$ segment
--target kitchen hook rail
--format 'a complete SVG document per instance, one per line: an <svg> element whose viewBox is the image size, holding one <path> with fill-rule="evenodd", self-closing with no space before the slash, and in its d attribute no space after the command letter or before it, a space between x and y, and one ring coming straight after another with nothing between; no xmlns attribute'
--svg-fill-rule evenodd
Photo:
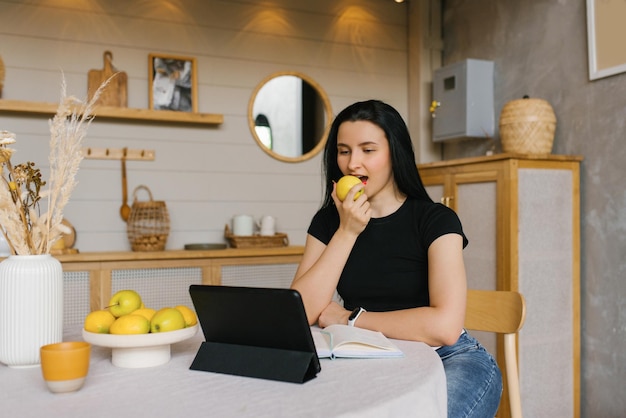
<svg viewBox="0 0 626 418"><path fill-rule="evenodd" d="M151 161L155 160L155 150L119 148L99 148L87 147L82 149L84 159L102 159L121 160L123 157L125 160L142 161Z"/></svg>

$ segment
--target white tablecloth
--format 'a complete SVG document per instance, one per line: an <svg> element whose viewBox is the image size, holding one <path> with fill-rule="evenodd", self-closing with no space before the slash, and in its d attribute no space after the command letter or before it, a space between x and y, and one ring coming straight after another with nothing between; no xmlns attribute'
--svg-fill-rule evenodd
<svg viewBox="0 0 626 418"><path fill-rule="evenodd" d="M111 365L111 349L93 346L89 375L83 388L77 392L65 394L53 394L48 391L42 378L40 368L14 369L0 364L0 408L2 416L23 418L32 417L79 417L83 418L170 417L192 418L197 417L377 417L447 417L446 383L442 364L437 354L426 344L393 340L406 353L404 358L372 359L321 359L322 370L316 378L303 384L288 383L190 370L189 367L203 338L200 330L199 335L171 346L171 362L161 366L141 369L124 369ZM79 329L66 334L65 340L82 340Z"/></svg>

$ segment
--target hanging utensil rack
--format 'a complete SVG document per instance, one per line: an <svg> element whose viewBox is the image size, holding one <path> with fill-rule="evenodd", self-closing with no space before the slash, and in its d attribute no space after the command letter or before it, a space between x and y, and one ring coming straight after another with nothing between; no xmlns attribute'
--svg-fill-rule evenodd
<svg viewBox="0 0 626 418"><path fill-rule="evenodd" d="M138 149L116 148L99 148L87 147L82 149L84 159L97 159L120 160L124 157L127 161L131 160L136 161L155 161L155 150Z"/></svg>

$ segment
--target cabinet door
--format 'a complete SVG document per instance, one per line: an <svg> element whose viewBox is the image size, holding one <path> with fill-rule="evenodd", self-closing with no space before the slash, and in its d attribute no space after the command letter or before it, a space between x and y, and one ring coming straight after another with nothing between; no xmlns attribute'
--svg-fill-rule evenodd
<svg viewBox="0 0 626 418"><path fill-rule="evenodd" d="M458 162L419 168L423 181L434 200L446 202L457 212L470 243L464 251L464 256L469 288L517 290L525 296L527 314L525 323L518 336L520 375L520 385L523 395L523 410L527 416L580 416L579 388L580 384L580 229L579 162L555 157L548 159L508 159ZM471 332L495 356L504 375L503 349L502 340L490 334ZM501 405L499 416L508 417L506 394Z"/></svg>
<svg viewBox="0 0 626 418"><path fill-rule="evenodd" d="M464 251L464 256L469 287L476 289L498 289L497 270L498 239L497 222L498 212L497 208L498 198L497 188L498 182L498 170L473 171L445 174L423 170L421 174L423 182L429 194L434 201L443 203L455 210L459 217L463 226L463 230L469 241L469 245Z"/></svg>
<svg viewBox="0 0 626 418"><path fill-rule="evenodd" d="M498 265L497 252L498 243L497 218L497 205L498 199L496 174L492 172L473 172L469 173L461 173L454 175L453 208L457 213L462 223L464 232L470 242L464 251L464 257L469 288L476 289L494 290L498 288L497 270Z"/></svg>
<svg viewBox="0 0 626 418"><path fill-rule="evenodd" d="M498 172L493 170L483 171L472 171L456 173L442 174L430 173L426 170L422 175L422 179L432 199L443 203L455 210L461 221L464 232L469 241L468 245L464 250L464 258L468 288L479 289L493 290L498 288L497 249L498 242L497 219L497 180ZM473 331L472 333L492 354L497 352L496 334Z"/></svg>
<svg viewBox="0 0 626 418"><path fill-rule="evenodd" d="M224 265L221 268L221 284L225 285L234 286L268 287L279 288L289 288L297 270L298 264L295 263L291 264L282 264Z"/></svg>
<svg viewBox="0 0 626 418"><path fill-rule="evenodd" d="M527 167L520 167L518 177L519 211L519 289L526 299L527 316L523 327L519 334L520 386L522 393L528 394L522 402L525 416L577 416L580 349L579 345L580 303L579 297L578 247L579 237L575 226L578 222L578 197L573 186L579 182L574 170L563 169L547 169L526 163Z"/></svg>
<svg viewBox="0 0 626 418"><path fill-rule="evenodd" d="M491 173L462 173L454 176L455 192L453 202L457 203L455 209L462 223L464 232L470 242L464 251L464 258L466 270L468 288L477 289L494 290L498 288L497 269L498 265L497 252L498 234L497 227L497 182ZM496 334L476 331L471 332L483 345L490 353L497 354L497 339Z"/></svg>
<svg viewBox="0 0 626 418"><path fill-rule="evenodd" d="M468 108L467 103L468 99L467 94L467 61L463 61L455 64L440 68L434 73L433 88L433 98L442 104L437 110L437 117L433 119L433 136L435 141L443 141L447 139L461 138L467 136L467 114Z"/></svg>

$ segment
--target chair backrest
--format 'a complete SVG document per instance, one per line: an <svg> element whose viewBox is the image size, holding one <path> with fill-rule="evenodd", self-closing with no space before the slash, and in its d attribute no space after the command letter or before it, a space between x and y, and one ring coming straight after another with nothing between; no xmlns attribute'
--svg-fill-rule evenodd
<svg viewBox="0 0 626 418"><path fill-rule="evenodd" d="M522 327L525 319L525 302L523 297L520 293L513 291L493 291L469 289L467 293L467 301L465 321L465 329L492 332L504 335L504 355L506 375L506 380L510 409L512 418L522 418L521 399L519 384L519 375L517 363L516 334Z"/></svg>
<svg viewBox="0 0 626 418"><path fill-rule="evenodd" d="M508 333L515 333L522 327L525 317L525 304L523 296L520 293L512 291L501 291L477 290L469 289L467 293L467 301L465 321L465 328L472 330L485 331L505 334Z"/></svg>

